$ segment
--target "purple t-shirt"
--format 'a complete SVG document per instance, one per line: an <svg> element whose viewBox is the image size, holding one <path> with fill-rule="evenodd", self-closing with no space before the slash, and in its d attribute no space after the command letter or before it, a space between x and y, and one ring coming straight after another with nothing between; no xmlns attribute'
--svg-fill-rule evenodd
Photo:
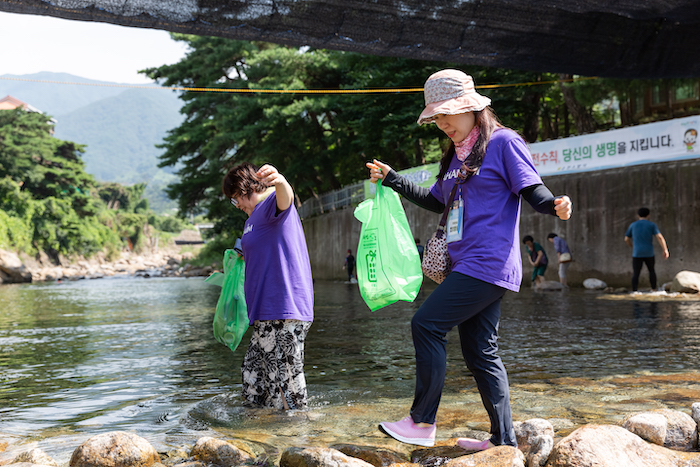
<svg viewBox="0 0 700 467"><path fill-rule="evenodd" d="M448 249L452 263L452 270L489 283L518 292L522 279L522 268L519 244L520 191L525 187L543 183L533 164L531 154L524 141L513 130L499 129L492 134L482 165L478 172L458 189L455 198L461 193L464 200L464 226L462 239L448 244ZM446 175L431 187L431 193L446 205L462 162L454 155Z"/></svg>
<svg viewBox="0 0 700 467"><path fill-rule="evenodd" d="M245 281L244 286L246 303L251 326L257 320L273 320L292 319L304 321L313 321L314 292L308 251L302 225L294 204L276 216L276 193L273 193L257 205L245 223L242 245L245 262Z"/></svg>

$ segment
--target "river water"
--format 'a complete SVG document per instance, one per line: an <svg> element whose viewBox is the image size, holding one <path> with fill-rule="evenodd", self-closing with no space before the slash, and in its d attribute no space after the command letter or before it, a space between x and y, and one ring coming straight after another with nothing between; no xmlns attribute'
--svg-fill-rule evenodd
<svg viewBox="0 0 700 467"><path fill-rule="evenodd" d="M244 408L240 401L240 366L249 336L235 353L213 339L211 325L219 288L204 283L202 279L120 277L71 282L0 286L0 434L28 437L63 465L77 446L91 435L114 430L132 431L146 438L160 451L189 446L202 436L223 436L244 441L253 451L271 453L292 445L328 445L341 442L395 446L375 429L378 422L406 417L411 402L414 380L413 346L410 337L410 317L434 286L427 282L414 304L402 302L371 313L361 299L356 285L319 281L315 283L316 317L306 343L306 374L311 406L308 411L285 413L272 410ZM610 296L581 289L543 293L525 289L518 294L507 292L502 305L500 352L510 376L514 419L548 418L561 436L586 423L619 423L626 414L648 409L669 408L690 413L691 403L700 401L700 301L668 296L664 293ZM456 331L448 336L448 376L438 419L438 439L446 439L469 430L488 430L488 420L472 379L462 362Z"/></svg>

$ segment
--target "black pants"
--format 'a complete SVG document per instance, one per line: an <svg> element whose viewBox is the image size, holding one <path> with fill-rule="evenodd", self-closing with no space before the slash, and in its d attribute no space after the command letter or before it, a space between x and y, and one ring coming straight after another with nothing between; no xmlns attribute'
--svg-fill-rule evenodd
<svg viewBox="0 0 700 467"><path fill-rule="evenodd" d="M649 277L650 283L652 290L657 290L657 279L655 271L655 257L633 257L633 267L632 288L633 292L638 290L639 279L643 264L646 264L647 268L649 272Z"/></svg>
<svg viewBox="0 0 700 467"><path fill-rule="evenodd" d="M512 419L508 381L506 370L497 352L498 331L500 315L500 305L505 289L453 271L433 292L421 306L412 319L412 331L416 356L416 385L414 401L411 410L411 417L415 423L434 423L444 384L446 371L446 335L454 326L458 327L463 356L467 366L472 372L491 423L491 440L494 445L517 445Z"/></svg>

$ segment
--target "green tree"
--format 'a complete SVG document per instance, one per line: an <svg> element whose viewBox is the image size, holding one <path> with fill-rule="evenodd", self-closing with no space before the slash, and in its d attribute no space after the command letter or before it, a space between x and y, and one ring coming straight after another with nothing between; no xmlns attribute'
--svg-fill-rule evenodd
<svg viewBox="0 0 700 467"><path fill-rule="evenodd" d="M367 177L364 162L378 157L398 169L438 160L449 141L443 133L428 126L418 126L416 120L423 103L423 93L275 93L227 92L237 90L330 90L388 88L421 88L429 75L443 68L455 67L473 75L478 85L498 84L479 91L492 99L494 109L504 124L518 131L530 142L570 135L575 127L569 123L573 108L593 116L592 103L581 102L576 88L568 89L557 85L558 75L511 70L469 67L454 64L362 55L353 53L312 49L305 50L277 45L173 34L173 39L186 42L192 51L177 64L144 70L148 76L167 86L220 89L221 92L185 91L182 95L185 120L180 126L170 131L162 146L161 167L172 166L178 169L179 181L169 186L168 195L177 201L181 215L204 212L217 221L216 231L240 229L245 216L233 210L221 194L220 183L226 169L242 161L273 164L290 180L300 202Z"/></svg>
<svg viewBox="0 0 700 467"><path fill-rule="evenodd" d="M75 210L81 215L94 215L97 210L90 193L95 184L94 178L85 172L81 155L84 151L83 146L71 142L59 140L52 136L52 127L49 117L43 114L16 109L0 111L0 177L9 177L20 185L22 190L31 193L34 198L61 197L69 199Z"/></svg>

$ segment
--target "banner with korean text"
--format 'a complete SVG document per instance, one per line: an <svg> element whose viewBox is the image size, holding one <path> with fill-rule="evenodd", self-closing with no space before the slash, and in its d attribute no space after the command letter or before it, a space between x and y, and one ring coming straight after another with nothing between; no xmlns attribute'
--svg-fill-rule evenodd
<svg viewBox="0 0 700 467"><path fill-rule="evenodd" d="M615 130L531 144L530 147L534 163L540 175L546 176L614 168L626 166L700 157L700 145L696 143L700 124L700 116L695 116L658 122Z"/></svg>

